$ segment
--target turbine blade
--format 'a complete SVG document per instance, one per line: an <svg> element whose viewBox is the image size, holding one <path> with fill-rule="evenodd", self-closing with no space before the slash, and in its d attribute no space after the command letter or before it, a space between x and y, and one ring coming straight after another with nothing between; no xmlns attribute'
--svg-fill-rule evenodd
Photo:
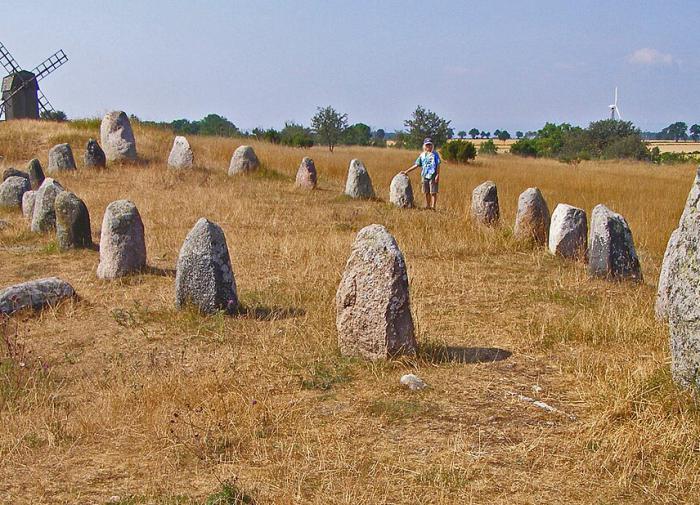
<svg viewBox="0 0 700 505"><path fill-rule="evenodd" d="M621 122L623 119L621 113L619 109L619 107L616 107L615 109L617 113L618 117L618 118Z"/></svg>
<svg viewBox="0 0 700 505"><path fill-rule="evenodd" d="M614 103L617 108L618 100L618 89L619 88L615 87L614 99Z"/></svg>

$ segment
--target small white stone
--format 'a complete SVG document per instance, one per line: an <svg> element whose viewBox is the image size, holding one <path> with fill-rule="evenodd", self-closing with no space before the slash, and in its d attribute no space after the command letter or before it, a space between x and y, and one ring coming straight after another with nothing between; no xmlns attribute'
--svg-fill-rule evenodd
<svg viewBox="0 0 700 505"><path fill-rule="evenodd" d="M417 376L413 374L406 374L401 377L400 382L403 385L407 387L411 390L420 390L424 389L427 385L422 379Z"/></svg>

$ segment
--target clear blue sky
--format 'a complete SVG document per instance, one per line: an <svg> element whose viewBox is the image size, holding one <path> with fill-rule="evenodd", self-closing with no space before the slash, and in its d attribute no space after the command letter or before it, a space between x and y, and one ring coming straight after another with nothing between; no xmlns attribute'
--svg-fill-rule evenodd
<svg viewBox="0 0 700 505"><path fill-rule="evenodd" d="M31 68L60 47L69 55L69 63L42 82L42 88L55 107L73 118L98 115L117 108L151 120L198 119L211 112L222 114L242 128L282 126L286 119L308 124L317 106L329 105L349 114L349 120L392 131L400 127L418 103L451 120L455 131L469 128L523 130L537 129L547 121L583 124L608 116L614 87L619 85L621 114L643 129L657 130L674 121L700 122L700 53L697 48L700 0L639 1L535 0L477 2L383 1L193 1L138 0L104 1L66 0L19 1L3 0L0 39L24 68Z"/></svg>

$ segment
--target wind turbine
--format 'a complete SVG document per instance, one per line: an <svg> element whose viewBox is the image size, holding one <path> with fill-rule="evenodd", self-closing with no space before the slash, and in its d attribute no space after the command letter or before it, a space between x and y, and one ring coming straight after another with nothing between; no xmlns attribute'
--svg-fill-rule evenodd
<svg viewBox="0 0 700 505"><path fill-rule="evenodd" d="M619 109L618 102L618 89L619 88L615 87L614 98L614 103L610 105L609 106L609 107L611 111L611 119L614 120L617 113L617 119L622 121L622 117Z"/></svg>

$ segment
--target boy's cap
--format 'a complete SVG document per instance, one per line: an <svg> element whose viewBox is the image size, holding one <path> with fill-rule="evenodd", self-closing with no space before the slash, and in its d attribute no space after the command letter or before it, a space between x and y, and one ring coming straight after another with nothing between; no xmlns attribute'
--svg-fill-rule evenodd
<svg viewBox="0 0 700 505"><path fill-rule="evenodd" d="M432 139L428 137L424 139L423 145L428 145L428 144L432 145L433 144Z"/></svg>

